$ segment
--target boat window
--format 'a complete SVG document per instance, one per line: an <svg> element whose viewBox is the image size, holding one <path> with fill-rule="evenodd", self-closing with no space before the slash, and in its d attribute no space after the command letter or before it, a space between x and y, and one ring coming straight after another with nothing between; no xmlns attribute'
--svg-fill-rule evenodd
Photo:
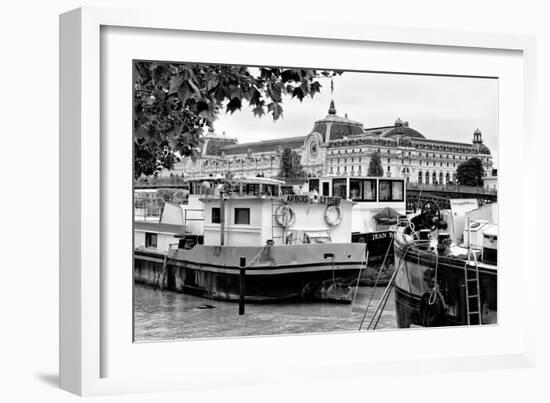
<svg viewBox="0 0 550 403"><path fill-rule="evenodd" d="M350 186L349 199L354 200L361 200L363 191L362 189L363 187L362 181L358 179L351 179L350 182Z"/></svg>
<svg viewBox="0 0 550 403"><path fill-rule="evenodd" d="M391 180L380 180L379 185L379 201L404 201L404 185L403 181Z"/></svg>
<svg viewBox="0 0 550 403"><path fill-rule="evenodd" d="M386 201L391 200L391 181L381 180L379 183L379 195L380 201Z"/></svg>
<svg viewBox="0 0 550 403"><path fill-rule="evenodd" d="M393 181L392 184L392 200L395 201L403 201L404 199L404 183L401 181Z"/></svg>
<svg viewBox="0 0 550 403"><path fill-rule="evenodd" d="M218 224L221 223L221 219L220 208L218 207L213 207L211 211L211 222L214 223Z"/></svg>
<svg viewBox="0 0 550 403"><path fill-rule="evenodd" d="M335 197L340 197L344 199L347 198L346 183L346 179L334 179L333 182L332 196Z"/></svg>
<svg viewBox="0 0 550 403"><path fill-rule="evenodd" d="M323 182L322 185L322 195L325 196L329 196L329 182Z"/></svg>
<svg viewBox="0 0 550 403"><path fill-rule="evenodd" d="M247 195L251 195L258 196L260 191L260 189L259 191L260 185L258 184L247 184L245 185L244 186L244 193Z"/></svg>
<svg viewBox="0 0 550 403"><path fill-rule="evenodd" d="M309 191L311 192L315 190L318 192L319 192L319 180L317 179L310 179L309 182Z"/></svg>
<svg viewBox="0 0 550 403"><path fill-rule="evenodd" d="M365 201L376 201L376 180L363 180L363 195L362 200Z"/></svg>
<svg viewBox="0 0 550 403"><path fill-rule="evenodd" d="M233 195L241 195L241 193L240 184L236 184L232 186L232 191Z"/></svg>
<svg viewBox="0 0 550 403"><path fill-rule="evenodd" d="M248 225L250 224L250 209L248 208L235 208L235 224L239 224Z"/></svg>
<svg viewBox="0 0 550 403"><path fill-rule="evenodd" d="M157 248L158 240L158 235L154 233L146 233L145 236L145 247L148 248Z"/></svg>

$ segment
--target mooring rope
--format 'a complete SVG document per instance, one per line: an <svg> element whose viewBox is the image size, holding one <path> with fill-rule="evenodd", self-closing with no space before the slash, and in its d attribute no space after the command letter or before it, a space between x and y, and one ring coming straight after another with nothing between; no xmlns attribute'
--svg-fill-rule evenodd
<svg viewBox="0 0 550 403"><path fill-rule="evenodd" d="M353 312L353 308L357 294L361 275L362 271L363 263L365 264L365 268L366 268L368 263L369 251L366 247L366 242L365 244L366 254L363 254L364 258L361 263L356 286L354 296L352 302L351 309Z"/></svg>
<svg viewBox="0 0 550 403"><path fill-rule="evenodd" d="M382 263L378 272L377 277L373 286L373 290L371 294L366 308L361 323L359 330L361 330L361 328L366 317L368 310L373 299L374 294L376 290L377 285L381 275L382 269L385 265L385 263L391 247L393 246L393 242L390 242L390 243L386 252Z"/></svg>
<svg viewBox="0 0 550 403"><path fill-rule="evenodd" d="M401 266L402 261L404 260L407 253L412 244L409 244L405 249L397 267L396 268L382 296L381 300L374 313L373 317L369 323L367 330L369 330L371 325L379 311L383 301L388 299L389 295L389 291L392 287L395 281L396 276ZM367 306L360 325L359 330L361 330L365 319L368 312L368 306ZM383 307L379 314L380 318L383 311ZM384 305L385 308L385 302Z"/></svg>
<svg viewBox="0 0 550 403"><path fill-rule="evenodd" d="M405 260L405 257L409 249L413 245L408 245L405 249L403 254L396 269L393 274L386 288L379 304L367 328L368 331L371 327L371 326L375 319L376 319L375 327L373 329L374 331L381 318L384 309L390 294L391 289L394 285L397 274L401 267L401 263ZM361 331L361 325L360 328Z"/></svg>

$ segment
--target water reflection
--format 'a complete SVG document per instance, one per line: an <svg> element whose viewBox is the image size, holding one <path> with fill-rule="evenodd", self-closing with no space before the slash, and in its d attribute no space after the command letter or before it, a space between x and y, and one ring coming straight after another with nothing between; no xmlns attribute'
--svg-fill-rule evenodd
<svg viewBox="0 0 550 403"><path fill-rule="evenodd" d="M238 304L191 296L170 291L162 291L136 284L134 292L135 332L135 341L149 341L172 340L195 338L248 336L327 332L357 331L369 299L374 290L374 295L364 328L365 329L384 291L384 287L359 287L354 306L343 304L300 302L270 304L246 304L246 315L238 316ZM377 329L396 328L394 298L391 294Z"/></svg>

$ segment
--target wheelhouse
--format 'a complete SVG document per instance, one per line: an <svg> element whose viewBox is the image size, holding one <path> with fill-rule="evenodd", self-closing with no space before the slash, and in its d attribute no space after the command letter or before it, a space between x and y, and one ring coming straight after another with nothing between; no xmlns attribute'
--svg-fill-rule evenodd
<svg viewBox="0 0 550 403"><path fill-rule="evenodd" d="M205 177L201 178L194 178L189 181L189 190L190 196L200 197L209 196L220 197L220 185L226 184L229 188L225 187L224 190L231 193L232 196L268 196L277 197L281 195L281 186L285 183L279 180L261 177L235 177L228 179L221 177Z"/></svg>
<svg viewBox="0 0 550 403"><path fill-rule="evenodd" d="M366 177L333 176L321 178L308 178L309 191L317 191L321 196L338 197L352 201L358 202L375 203L404 203L406 196L406 191L405 178Z"/></svg>
<svg viewBox="0 0 550 403"><path fill-rule="evenodd" d="M389 209L398 215L404 215L406 211L406 183L404 178L371 177L367 176L329 176L317 178L308 178L309 192L317 192L320 196L331 197L336 197L353 202L353 210L352 231L354 235L387 230L395 220L382 220L378 215L383 209Z"/></svg>

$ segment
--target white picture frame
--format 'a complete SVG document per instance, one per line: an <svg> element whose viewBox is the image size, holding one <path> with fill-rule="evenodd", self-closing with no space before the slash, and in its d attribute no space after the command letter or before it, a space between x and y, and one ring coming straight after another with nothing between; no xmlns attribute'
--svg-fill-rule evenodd
<svg viewBox="0 0 550 403"><path fill-rule="evenodd" d="M516 208L520 221L535 213L522 208L536 192L535 177L519 177L511 171L508 157L513 150L505 138L515 132L519 157L528 165L534 149L535 41L530 36L376 27L302 19L283 23L266 20L192 19L153 10L121 10L97 8L82 8L60 15L60 382L62 388L80 395L123 393L266 383L291 381L299 374L307 380L324 380L329 369L338 369L338 379L365 377L372 375L527 367L534 365L535 297L533 290L519 290L518 300L526 314L512 323L518 303L509 299L510 276L505 272L519 262L522 278L534 278L538 275L534 254L523 253L530 248L527 225L518 225L514 236L524 240L514 247L524 259L518 261L505 246L498 253L503 270L503 284L499 283L499 326L479 328L415 329L411 331L293 336L142 344L136 348L128 338L127 303L121 290L121 303L111 298L115 281L124 281L125 275L115 279L106 269L119 252L107 241L126 229L116 224L113 214L114 192L126 192L125 175L106 180L106 169L112 165L112 154L131 146L130 138L113 143L105 134L112 131L102 100L111 87L102 80L105 66L105 47L120 46L120 38L107 41L104 33L115 27L130 36L141 29L145 36L154 32L158 41L179 40L178 33L194 33L190 41L213 34L213 41L221 37L247 39L263 46L277 46L278 42L325 46L337 48L371 46L381 48L395 46L435 57L429 52L450 52L449 59L463 60L462 51L474 58L487 56L487 64L479 66L448 64L450 69L427 73L478 75L506 68L488 59L510 54L510 69L503 73L501 123L499 200L502 236L498 245L511 245L513 236L507 236L509 213ZM242 377L221 368L214 369L200 362L200 356L192 353L207 345L209 353L235 363L238 369L247 371L247 377ZM358 354L319 359L313 347L320 339L325 346L347 345ZM397 347L405 342L418 346L432 345L442 338L461 341L463 345L456 348L413 351ZM367 346L387 343L397 351L388 355L376 349L356 350L370 336ZM160 50L155 54L124 55L136 58L162 58L166 55ZM280 351L300 351L301 356L287 360ZM420 62L400 70L406 72L423 68ZM143 358L140 369L133 360L138 354ZM121 117L132 112L123 104ZM158 359L169 351L173 358ZM260 51L254 55L268 61ZM177 360L179 353L186 357L185 361ZM517 193L518 182L525 191ZM130 161L130 156L123 155L122 160ZM513 204L510 196L518 197ZM127 120L128 134L131 120Z"/></svg>

